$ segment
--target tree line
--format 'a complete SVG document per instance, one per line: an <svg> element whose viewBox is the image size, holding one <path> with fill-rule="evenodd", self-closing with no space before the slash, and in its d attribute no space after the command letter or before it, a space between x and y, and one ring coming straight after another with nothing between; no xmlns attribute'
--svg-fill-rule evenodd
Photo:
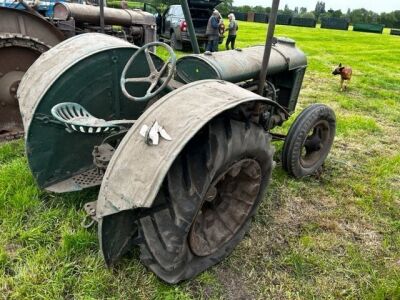
<svg viewBox="0 0 400 300"><path fill-rule="evenodd" d="M349 9L345 13L340 10L334 10L331 8L327 9L324 1L317 1L314 10L308 11L306 7L295 7L292 9L287 5L282 9L278 10L280 14L286 14L295 17L311 18L316 19L318 23L324 18L334 17L337 18L345 18L351 23L378 23L383 24L387 27L400 28L400 10L393 11L389 13L382 13L380 14L363 8L351 10ZM241 6L233 6L233 0L224 0L217 7L223 16L227 16L231 12L240 12L245 13L250 12L270 14L271 9L270 7L245 5ZM128 2L132 1L137 2L144 2L151 3L162 11L168 6L174 4L180 4L180 0L128 0Z"/></svg>
<svg viewBox="0 0 400 300"><path fill-rule="evenodd" d="M317 1L314 11L308 11L306 7L294 7L292 10L287 4L283 9L279 9L279 13L289 15L294 17L313 18L320 22L324 18L328 18L332 17L337 18L345 18L351 23L376 23L383 24L387 27L395 27L400 28L400 10L393 11L389 13L383 13L379 14L373 11L362 8L352 10L348 9L346 13L339 10L334 10L331 8L327 9L324 1ZM226 0L217 7L222 14L227 14L232 11L245 13L249 12L262 13L270 13L271 9L270 7L244 5L242 6L233 6L233 0Z"/></svg>

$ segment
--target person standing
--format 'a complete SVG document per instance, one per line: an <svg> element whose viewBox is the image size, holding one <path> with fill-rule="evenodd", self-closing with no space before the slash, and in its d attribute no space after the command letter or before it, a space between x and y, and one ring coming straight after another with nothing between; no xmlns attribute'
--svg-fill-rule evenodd
<svg viewBox="0 0 400 300"><path fill-rule="evenodd" d="M225 46L226 46L226 49L229 50L229 45L231 45L231 50L235 49L235 42L238 29L238 25L236 20L235 19L235 15L232 13L231 12L228 16L229 21L229 25L226 31L228 31L228 35Z"/></svg>
<svg viewBox="0 0 400 300"><path fill-rule="evenodd" d="M218 51L219 35L220 14L217 10L214 10L210 18L209 18L206 30L206 34L208 38L208 41L206 49L206 53L214 52Z"/></svg>

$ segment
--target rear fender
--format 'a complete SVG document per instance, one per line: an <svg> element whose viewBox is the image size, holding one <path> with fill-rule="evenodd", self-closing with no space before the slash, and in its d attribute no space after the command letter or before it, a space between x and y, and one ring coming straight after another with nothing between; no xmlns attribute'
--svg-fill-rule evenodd
<svg viewBox="0 0 400 300"><path fill-rule="evenodd" d="M202 127L215 117L225 111L247 102L256 101L267 101L269 100L231 83L219 80L204 80L188 84L166 95L145 111L127 133L117 149L110 162L103 179L97 203L96 214L99 219L123 211L141 207L151 207L166 175L173 162L185 146ZM172 138L171 142L160 138L160 143L155 146L148 146L139 132L143 125L150 126L156 120L167 132Z"/></svg>

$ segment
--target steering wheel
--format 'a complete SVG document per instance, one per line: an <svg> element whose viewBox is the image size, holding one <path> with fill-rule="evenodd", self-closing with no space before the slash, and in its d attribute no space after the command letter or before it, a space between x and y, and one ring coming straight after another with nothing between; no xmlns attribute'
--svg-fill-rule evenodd
<svg viewBox="0 0 400 300"><path fill-rule="evenodd" d="M171 79L174 74L176 67L176 56L172 48L166 44L161 42L153 42L143 46L136 51L129 60L125 66L122 73L120 82L121 88L123 93L128 99L136 101L145 101L150 99L156 95L164 89ZM141 52L144 52L149 69L151 73L146 77L126 78L126 74L129 68L137 58ZM149 52L149 48L155 46L161 46L165 48L169 53L169 57L160 70L156 68ZM151 83L145 95L141 97L137 97L130 94L128 92L126 89L126 83L130 82L146 82ZM167 77L157 89L153 91L159 82L161 78L168 68L168 73ZM170 69L167 65L171 65Z"/></svg>

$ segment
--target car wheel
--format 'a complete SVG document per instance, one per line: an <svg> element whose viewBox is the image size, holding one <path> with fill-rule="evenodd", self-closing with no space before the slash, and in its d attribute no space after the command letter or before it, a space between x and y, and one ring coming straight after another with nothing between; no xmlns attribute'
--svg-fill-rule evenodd
<svg viewBox="0 0 400 300"><path fill-rule="evenodd" d="M171 36L170 45L172 49L177 50L182 50L182 43L178 41L176 36L175 32L172 32Z"/></svg>

